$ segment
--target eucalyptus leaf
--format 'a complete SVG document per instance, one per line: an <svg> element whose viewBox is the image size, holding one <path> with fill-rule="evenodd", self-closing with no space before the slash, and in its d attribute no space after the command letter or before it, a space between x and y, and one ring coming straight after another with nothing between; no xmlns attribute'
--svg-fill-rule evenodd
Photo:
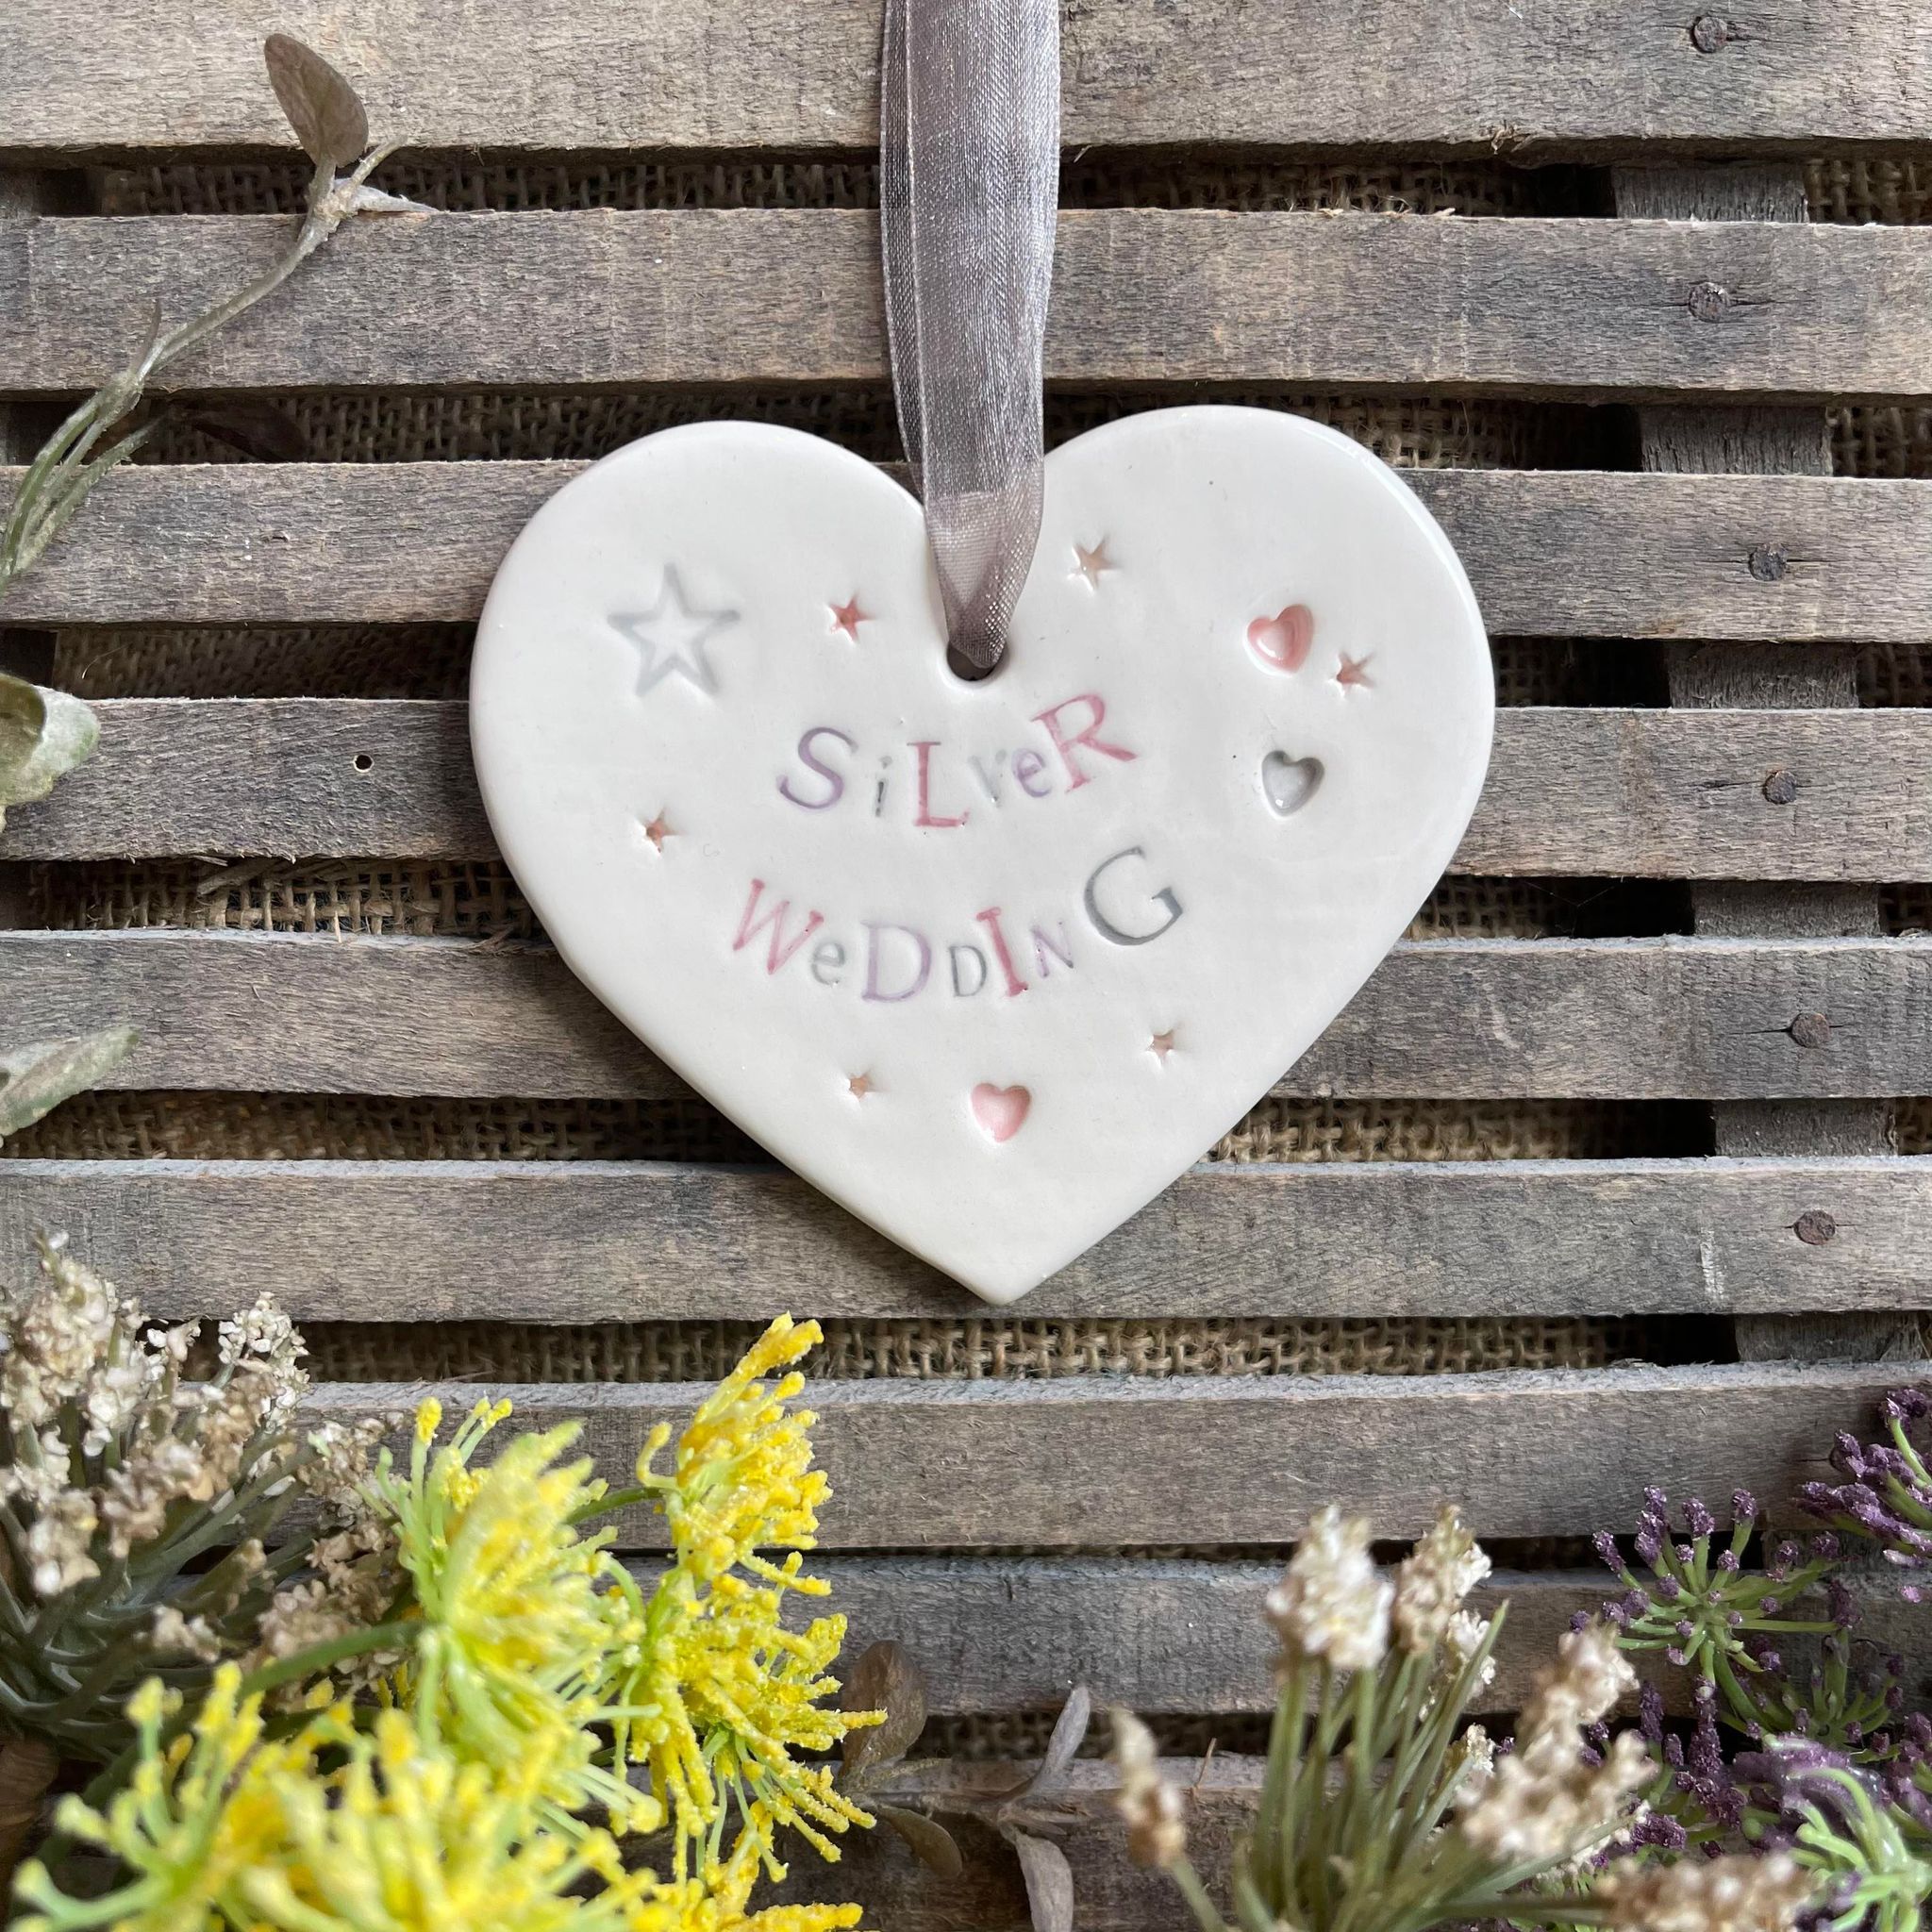
<svg viewBox="0 0 1932 1932"><path fill-rule="evenodd" d="M6 808L45 796L58 777L90 757L98 742L99 725L94 713L82 702L65 693L44 690L0 673L0 830L4 830Z"/></svg>
<svg viewBox="0 0 1932 1932"><path fill-rule="evenodd" d="M368 120L363 105L351 83L317 52L289 35L275 32L264 42L264 58L274 91L291 125L306 152L318 164L341 170L352 168L369 146Z"/></svg>
<svg viewBox="0 0 1932 1932"><path fill-rule="evenodd" d="M1057 1844L1010 1826L1004 1833L1019 1856L1027 1893L1034 1932L1074 1932L1074 1892L1071 1868L1064 1854Z"/></svg>
<svg viewBox="0 0 1932 1932"><path fill-rule="evenodd" d="M873 1644L859 1657L841 1693L841 1707L848 1711L885 1710L884 1724L847 1733L841 1741L846 1774L878 1770L903 1757L924 1729L926 1720L926 1702L922 1673L908 1653L898 1642L888 1641Z"/></svg>
<svg viewBox="0 0 1932 1932"><path fill-rule="evenodd" d="M1091 1719L1092 1704L1091 1693L1084 1685L1076 1685L1070 1694L1054 1727L1041 1763L1028 1788L1029 1795L1045 1796L1061 1784L1086 1735Z"/></svg>
<svg viewBox="0 0 1932 1932"><path fill-rule="evenodd" d="M949 1830L925 1814L881 1803L873 1806L879 1821L900 1835L923 1864L936 1875L948 1880L958 1878L963 1869L962 1856Z"/></svg>
<svg viewBox="0 0 1932 1932"><path fill-rule="evenodd" d="M59 1103L93 1086L130 1053L140 1038L132 1028L120 1027L77 1037L33 1043L10 1050L0 1050L0 1140L31 1125Z"/></svg>

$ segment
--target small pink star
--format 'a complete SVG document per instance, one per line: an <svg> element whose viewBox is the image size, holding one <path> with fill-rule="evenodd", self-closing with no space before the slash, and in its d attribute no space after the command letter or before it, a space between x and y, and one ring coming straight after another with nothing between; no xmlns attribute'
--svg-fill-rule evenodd
<svg viewBox="0 0 1932 1932"><path fill-rule="evenodd" d="M1090 549L1076 542L1074 546L1076 561L1074 570L1070 575L1083 576L1090 587L1097 589L1101 575L1114 572L1118 568L1107 555L1107 541L1104 537L1099 543Z"/></svg>
<svg viewBox="0 0 1932 1932"><path fill-rule="evenodd" d="M848 1091L855 1098L862 1100L877 1090L876 1084L869 1074L861 1074L848 1079Z"/></svg>
<svg viewBox="0 0 1932 1932"><path fill-rule="evenodd" d="M856 596L844 603L829 607L833 629L843 633L850 641L858 642L858 625L872 620L871 614L863 612Z"/></svg>
<svg viewBox="0 0 1932 1932"><path fill-rule="evenodd" d="M1366 655L1360 658L1352 658L1345 653L1341 656L1340 666L1333 680L1344 688L1374 688L1373 681L1366 675L1366 668L1372 658Z"/></svg>
<svg viewBox="0 0 1932 1932"><path fill-rule="evenodd" d="M1153 1034L1148 1044L1148 1050L1154 1054L1158 1059L1163 1062L1175 1048L1175 1029L1169 1030Z"/></svg>
<svg viewBox="0 0 1932 1932"><path fill-rule="evenodd" d="M655 850L661 851L666 839L676 835L661 811L643 826L644 834Z"/></svg>

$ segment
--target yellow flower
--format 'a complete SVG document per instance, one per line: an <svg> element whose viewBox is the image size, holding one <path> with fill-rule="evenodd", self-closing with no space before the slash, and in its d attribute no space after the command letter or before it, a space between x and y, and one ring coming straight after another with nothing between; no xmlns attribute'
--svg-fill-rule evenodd
<svg viewBox="0 0 1932 1932"><path fill-rule="evenodd" d="M549 1773L541 1746L533 1758L493 1769L425 1744L403 1713L380 1712L369 1735L340 1720L321 1727L345 1759L329 1780L291 1781L281 1792L286 1837L281 1855L243 1876L238 1887L252 1923L293 1932L628 1932L635 1912L658 1890L649 1873L624 1874L613 1842L600 1831L569 1840L535 1824ZM584 1896L584 1882L595 1878L603 1883Z"/></svg>
<svg viewBox="0 0 1932 1932"><path fill-rule="evenodd" d="M773 1907L755 1913L748 1911L749 1897L758 1875L758 1860L754 1847L745 1844L728 1863L712 1869L708 1875L658 1888L653 1897L634 1907L627 1932L838 1932L858 1925L863 1913L857 1904L813 1904Z"/></svg>
<svg viewBox="0 0 1932 1932"><path fill-rule="evenodd" d="M587 1459L559 1466L558 1457L579 1433L576 1424L516 1438L483 1470L469 1467L478 1445L509 1410L507 1404L478 1405L449 1443L430 1457L437 1419L431 1404L419 1416L408 1479L396 1477L385 1457L370 1492L393 1524L400 1563L411 1579L420 1631L390 1690L394 1702L409 1710L423 1738L444 1743L460 1758L499 1767L532 1758L550 1767L545 1797L555 1823L597 1804L622 1827L649 1831L661 1823L661 1807L595 1761L601 1746L587 1726L602 1715L594 1690L637 1633L612 1608L611 1590L625 1574L605 1550L609 1533L585 1538L574 1524L605 1495Z"/></svg>
<svg viewBox="0 0 1932 1932"><path fill-rule="evenodd" d="M38 1859L23 1867L16 1881L19 1899L39 1909L20 1921L14 1932L50 1932L111 1924L116 1932L193 1932L225 1923L242 1876L275 1857L280 1835L279 1788L312 1774L316 1745L307 1733L277 1742L263 1742L259 1696L240 1696L240 1672L230 1663L216 1671L207 1698L187 1732L165 1740L168 1722L180 1709L181 1698L150 1678L130 1701L127 1713L137 1731L136 1764L127 1783L100 1812L70 1794L56 1812L58 1830L114 1854L125 1869L125 1883L99 1898L71 1899L60 1893Z"/></svg>
<svg viewBox="0 0 1932 1932"><path fill-rule="evenodd" d="M786 1405L804 1389L804 1377L794 1372L772 1386L757 1378L795 1362L823 1338L819 1324L780 1316L702 1405L678 1440L673 1474L660 1476L650 1466L669 1438L668 1425L654 1428L638 1461L638 1482L658 1491L680 1569L702 1586L738 1566L790 1582L756 1553L759 1548L810 1549L816 1546L817 1508L830 1493L826 1477L811 1468L810 1411L788 1412ZM792 1587L824 1590L808 1581Z"/></svg>
<svg viewBox="0 0 1932 1932"><path fill-rule="evenodd" d="M794 1362L821 1337L816 1323L793 1324L788 1316L775 1321L697 1413L678 1441L671 1475L657 1475L651 1466L669 1431L655 1430L639 1463L639 1480L658 1496L672 1531L675 1559L647 1606L626 1578L625 1615L642 1631L601 1692L611 1708L620 1762L642 1763L674 1815L676 1878L719 1870L728 1818L741 1820L731 1857L749 1853L780 1876L773 1841L779 1827L796 1828L828 1859L839 1856L830 1835L874 1820L835 1788L829 1766L801 1763L793 1754L828 1752L852 1728L880 1722L882 1713L848 1713L822 1707L840 1688L829 1673L844 1637L844 1619L825 1616L794 1632L780 1621L785 1591L824 1595L826 1583L804 1574L799 1551L814 1546L818 1507L830 1492L823 1473L811 1470L810 1413L787 1411L804 1383L795 1373L770 1386L758 1378ZM789 1552L775 1563L762 1550Z"/></svg>

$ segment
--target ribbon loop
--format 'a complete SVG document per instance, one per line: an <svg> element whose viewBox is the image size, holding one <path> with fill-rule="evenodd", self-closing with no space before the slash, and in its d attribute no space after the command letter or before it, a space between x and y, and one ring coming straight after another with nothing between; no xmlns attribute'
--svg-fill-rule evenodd
<svg viewBox="0 0 1932 1932"><path fill-rule="evenodd" d="M996 663L1038 541L1043 496L1042 373L1058 190L1059 69L1058 0L886 0L882 104L882 235L888 335L901 432L923 501L953 648L982 671Z"/></svg>

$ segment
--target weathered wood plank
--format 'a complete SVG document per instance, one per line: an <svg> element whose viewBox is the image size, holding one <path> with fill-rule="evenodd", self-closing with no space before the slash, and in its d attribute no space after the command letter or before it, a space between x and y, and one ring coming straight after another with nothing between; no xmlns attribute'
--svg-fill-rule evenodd
<svg viewBox="0 0 1932 1932"><path fill-rule="evenodd" d="M1932 393L1932 233L1911 227L1105 208L1062 213L1046 354L1048 379L1073 385L1182 382L1424 388L1542 395L1917 396ZM553 387L879 382L887 373L876 215L866 209L685 209L408 216L354 226L285 288L154 380L158 390ZM85 389L124 364L158 303L170 317L192 313L264 269L287 243L280 217L45 220L0 225L0 384L13 393Z"/></svg>
<svg viewBox="0 0 1932 1932"><path fill-rule="evenodd" d="M1651 408L1638 412L1642 467L1653 472L1830 473L1829 425L1822 411ZM1793 651L1787 647L1710 643L1673 648L1666 659L1673 704L1700 711L1742 707L1857 707L1856 656L1850 649ZM1792 163L1764 166L1624 168L1612 175L1613 199L1622 214L1662 219L1699 218L1728 224L1807 221L1807 206L1803 170ZM1889 1103L1744 1101L1718 1105L1714 1123L1716 1145L1724 1153L1857 1155L1890 1150L1892 1125ZM1793 938L1881 930L1877 894L1832 885L1776 893L1721 878L1693 891L1694 928L1701 934ZM1920 1323L1897 1311L1829 1318L1741 1316L1735 1324L1739 1352L1746 1359L1791 1356L1864 1360L1890 1354L1923 1355Z"/></svg>
<svg viewBox="0 0 1932 1932"><path fill-rule="evenodd" d="M169 1320L222 1313L251 1299L259 1282L258 1254L241 1230L274 1226L282 1255L275 1292L298 1321L431 1322L475 1317L477 1282L491 1280L487 1315L504 1321L577 1324L641 1320L763 1320L780 1312L856 1319L966 1319L985 1311L971 1296L781 1170L609 1162L68 1161L0 1160L0 1254L25 1252L36 1228L67 1229L77 1252ZM1924 1257L1932 1218L1932 1158L1824 1159L1341 1163L1200 1167L1026 1299L1026 1315L1044 1318L1266 1317L1553 1316L1932 1307ZM339 1237L343 1226L384 1229L385 1266Z"/></svg>
<svg viewBox="0 0 1932 1932"><path fill-rule="evenodd" d="M1515 708L1499 713L1488 787L1452 871L1480 874L1762 879L1890 879L1932 876L1932 711L1874 710L1769 713ZM158 701L103 703L101 750L46 800L9 813L0 855L20 859L75 859L197 854L222 857L489 858L496 852L474 779L465 706L413 701Z"/></svg>
<svg viewBox="0 0 1932 1932"><path fill-rule="evenodd" d="M1866 0L1852 8L1763 0L1733 29L1721 12L1701 35L1671 0L1568 0L1529 12L1460 4L1363 0L1344 9L1305 0L1255 8L1236 0L1199 0L1180 10L1155 0L1101 0L1067 9L1062 50L1068 145L1198 142L1589 150L1632 144L1802 152L1852 141L1917 142L1932 120L1932 89L1918 13L1908 0ZM354 75L379 131L426 148L820 150L875 146L880 0L823 0L774 7L752 0L638 0L617 12L584 0L541 0L481 10L457 0L217 0L185 14L161 0L126 0L91 14L82 34L59 0L11 0L0 21L0 157L61 160L100 153L287 147L290 138L261 80L258 42L274 26L308 38Z"/></svg>
<svg viewBox="0 0 1932 1932"><path fill-rule="evenodd" d="M1662 939L1618 941L1447 941L1400 943L1320 1042L1275 1087L1282 1092L1433 1096L1857 1097L1932 1091L1932 942L1922 939L1740 941ZM49 1038L120 1023L139 1028L142 1042L107 1081L112 1087L591 1097L681 1091L670 1074L577 983L546 947L437 940L156 931L0 932L0 978L13 1032Z"/></svg>
<svg viewBox="0 0 1932 1932"><path fill-rule="evenodd" d="M1695 476L1603 472L1409 472L1408 479L1457 543L1492 633L1536 637L1920 641L1932 631L1932 481L1792 476ZM583 464L496 461L395 465L158 466L125 470L108 478L59 542L9 590L0 613L12 622L52 625L398 623L475 619L505 551L533 512ZM16 488L18 472L0 471L0 496Z"/></svg>
<svg viewBox="0 0 1932 1932"><path fill-rule="evenodd" d="M1068 1378L1044 1381L820 1381L810 1388L818 1454L835 1491L820 1527L826 1547L886 1549L1041 1544L1048 1547L1291 1541L1325 1503L1369 1516L1385 1537L1419 1535L1445 1500L1458 1501L1479 1537L1573 1535L1627 1520L1647 1481L1674 1493L1724 1497L1740 1487L1780 1498L1824 1473L1835 1430L1867 1425L1890 1379L1882 1365L1775 1365L1499 1373L1417 1377ZM467 1383L436 1390L448 1410L506 1394L525 1427L582 1418L584 1446L607 1476L624 1481L653 1422L681 1423L704 1391L685 1385L478 1386ZM315 1417L411 1409L425 1391L418 1384L322 1384L303 1409ZM641 1548L661 1542L661 1519L640 1511L620 1519L620 1540Z"/></svg>
<svg viewBox="0 0 1932 1932"><path fill-rule="evenodd" d="M1231 1715L1273 1710L1276 1640L1262 1612L1262 1598L1280 1574L1278 1562L1173 1560L1070 1556L1026 1558L832 1556L813 1558L810 1567L832 1583L832 1596L797 1606L801 1616L835 1609L848 1616L847 1657L876 1641L899 1641L926 1675L928 1708L939 1716L1053 1710L1081 1683L1101 1706L1123 1704L1143 1714ZM1514 1711L1577 1610L1593 1613L1615 1590L1607 1572L1499 1573L1471 1597L1471 1607L1486 1616L1509 1604L1495 1679L1480 1696L1484 1711ZM635 1567L649 1577L662 1567L645 1559Z"/></svg>

